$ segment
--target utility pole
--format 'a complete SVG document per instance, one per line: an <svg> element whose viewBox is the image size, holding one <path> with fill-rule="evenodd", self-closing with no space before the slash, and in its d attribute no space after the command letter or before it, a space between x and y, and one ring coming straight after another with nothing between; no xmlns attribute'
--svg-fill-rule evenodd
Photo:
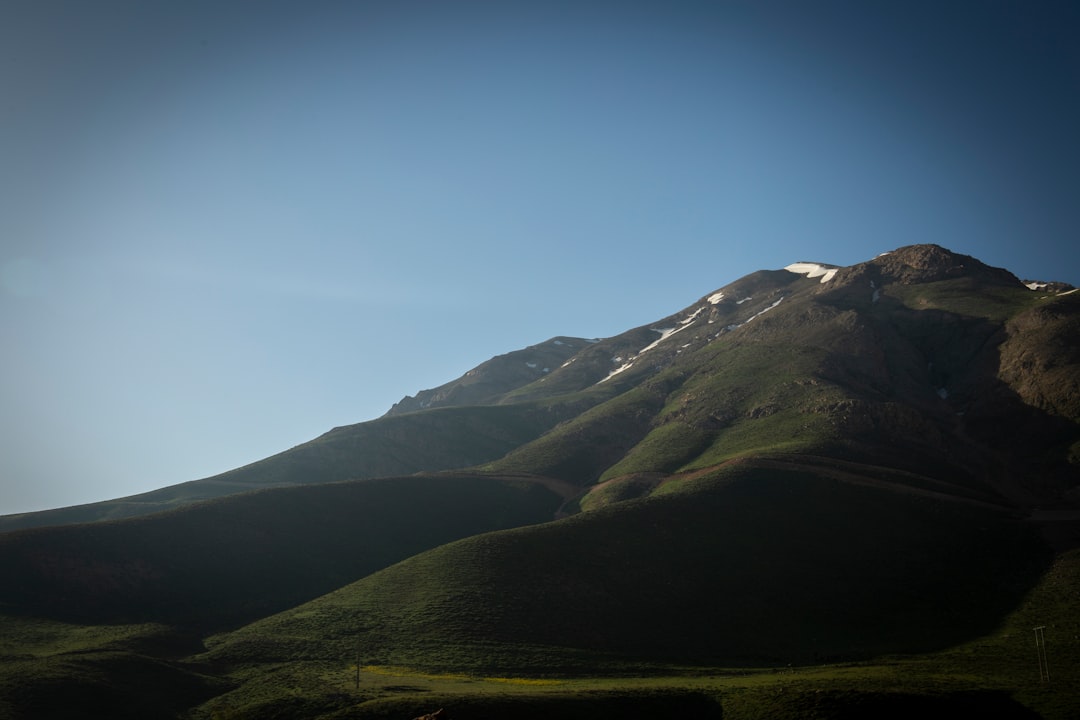
<svg viewBox="0 0 1080 720"><path fill-rule="evenodd" d="M359 690L360 682L360 656L361 636L359 632L357 633L356 650L356 665L355 686L357 690Z"/></svg>
<svg viewBox="0 0 1080 720"><path fill-rule="evenodd" d="M1046 626L1038 626L1034 628L1036 648L1038 657L1040 677L1040 681L1044 683L1048 683L1050 679L1044 632Z"/></svg>

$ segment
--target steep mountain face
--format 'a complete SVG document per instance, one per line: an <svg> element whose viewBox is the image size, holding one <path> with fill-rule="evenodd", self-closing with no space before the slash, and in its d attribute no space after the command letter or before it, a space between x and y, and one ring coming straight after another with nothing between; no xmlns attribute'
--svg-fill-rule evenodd
<svg viewBox="0 0 1080 720"><path fill-rule="evenodd" d="M642 473L670 473L704 468L748 452L811 452L899 467L952 481L1024 505L1051 502L1077 483L1075 456L1080 409L1074 400L1080 369L1076 353L1078 298L1068 289L1056 294L1035 293L1009 273L935 246L913 246L846 269L799 262L784 271L755 273L644 329L653 334L651 342L609 358L606 373L576 374L572 363L518 392L539 393L548 382L588 393L609 386L619 394L488 466L493 469L528 470L570 478L584 485ZM628 338L622 335L589 348L594 354Z"/></svg>

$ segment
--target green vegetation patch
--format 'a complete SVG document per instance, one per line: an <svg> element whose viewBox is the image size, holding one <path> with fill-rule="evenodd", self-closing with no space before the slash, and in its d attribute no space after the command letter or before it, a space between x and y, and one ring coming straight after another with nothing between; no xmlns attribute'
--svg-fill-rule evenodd
<svg viewBox="0 0 1080 720"><path fill-rule="evenodd" d="M604 470L619 459L648 433L650 421L663 404L664 397L647 386L640 386L588 410L577 417L558 426L537 440L508 453L504 458L484 466L485 470L496 472L528 472L562 479L582 485L596 481Z"/></svg>
<svg viewBox="0 0 1080 720"><path fill-rule="evenodd" d="M883 296L897 300L912 310L941 310L965 316L981 318L1001 323L1021 312L1035 306L1040 302L1042 294L1030 290L1023 286L991 286L982 284L976 278L963 277L929 283L907 284L891 284L884 287Z"/></svg>
<svg viewBox="0 0 1080 720"><path fill-rule="evenodd" d="M358 639L372 661L433 670L492 674L557 675L675 664L722 665L800 664L940 648L977 635L990 629L1034 582L1047 554L1028 527L976 506L829 480L801 471L738 467L684 484L683 488L542 525L467 539L419 555L318 600L215 640L211 657L238 663L254 658L336 661L350 657Z"/></svg>
<svg viewBox="0 0 1080 720"><path fill-rule="evenodd" d="M167 514L112 522L17 531L0 535L0 571L7 580L0 588L0 601L13 613L89 623L172 623L215 629L243 623L309 600L417 553L474 534L549 520L563 499L542 485L519 479L463 474L442 476L417 476L266 490L193 505Z"/></svg>

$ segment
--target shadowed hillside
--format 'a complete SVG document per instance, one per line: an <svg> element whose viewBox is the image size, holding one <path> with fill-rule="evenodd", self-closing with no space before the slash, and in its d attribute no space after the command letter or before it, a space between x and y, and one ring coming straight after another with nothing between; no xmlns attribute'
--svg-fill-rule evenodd
<svg viewBox="0 0 1080 720"><path fill-rule="evenodd" d="M0 576L10 579L0 587L0 611L92 623L157 622L208 629L246 622L310 599L422 551L459 538L493 530L549 520L563 499L543 485L528 480L463 475L407 477L268 490L209 501L164 514L118 521L0 533Z"/></svg>
<svg viewBox="0 0 1080 720"><path fill-rule="evenodd" d="M225 636L213 644L211 658L237 662L344 657L358 633L372 662L443 670L543 673L553 669L624 668L654 664L742 666L800 664L942 648L991 629L1034 583L1051 558L1036 530L1002 508L897 484L898 477L853 465L841 470L782 462L737 462L698 478L668 482L651 497L551 523L468 539L419 555L318 600Z"/></svg>

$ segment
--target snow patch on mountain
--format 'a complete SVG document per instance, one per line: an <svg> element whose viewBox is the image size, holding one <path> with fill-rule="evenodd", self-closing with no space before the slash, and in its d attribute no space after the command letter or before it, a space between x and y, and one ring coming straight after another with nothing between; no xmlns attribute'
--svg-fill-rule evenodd
<svg viewBox="0 0 1080 720"><path fill-rule="evenodd" d="M626 363L619 367L609 373L609 375L600 380L597 384L603 383L633 366L633 361L632 361Z"/></svg>
<svg viewBox="0 0 1080 720"><path fill-rule="evenodd" d="M780 297L780 298L770 305L749 318L742 324L744 325L757 318L776 307L783 301L784 297Z"/></svg>
<svg viewBox="0 0 1080 720"><path fill-rule="evenodd" d="M729 332L739 328L778 306L783 301L784 297L782 295L780 298L770 305L761 310L741 323L730 324L724 327L723 330L716 334L714 337L719 337L724 332Z"/></svg>
<svg viewBox="0 0 1080 720"><path fill-rule="evenodd" d="M798 274L803 274L810 278L821 277L821 283L825 283L832 279L839 268L830 268L820 264L805 262L799 262L788 265L784 269L790 272Z"/></svg>
<svg viewBox="0 0 1080 720"><path fill-rule="evenodd" d="M723 300L725 296L722 290L706 298L708 302L713 305L717 304Z"/></svg>
<svg viewBox="0 0 1080 720"><path fill-rule="evenodd" d="M680 321L677 326L668 328L650 328L651 331L660 333L660 337L640 350L624 364L610 372L608 376L600 380L597 384L604 382L632 367L635 361L647 352L651 350L664 341L675 334L689 327L692 323L706 308L703 306L695 311L685 319ZM613 358L613 362L619 362L623 358Z"/></svg>

